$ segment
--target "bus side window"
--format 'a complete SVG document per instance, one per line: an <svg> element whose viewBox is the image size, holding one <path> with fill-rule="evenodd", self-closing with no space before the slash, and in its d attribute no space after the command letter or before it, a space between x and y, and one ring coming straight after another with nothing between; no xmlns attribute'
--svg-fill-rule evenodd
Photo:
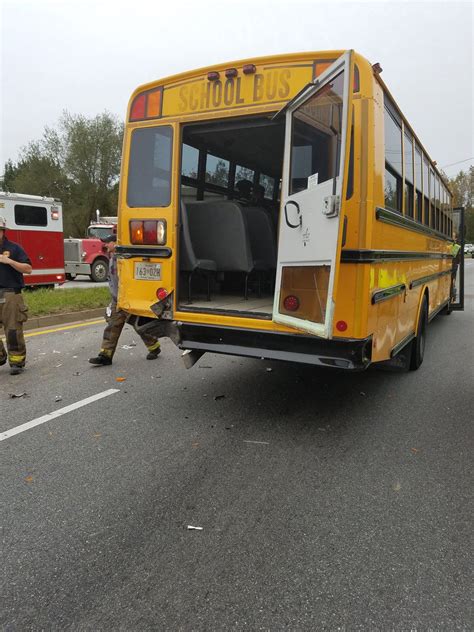
<svg viewBox="0 0 474 632"><path fill-rule="evenodd" d="M385 206L390 209L402 213L402 131L401 127L395 120L389 111L386 106L384 110L385 136Z"/></svg>

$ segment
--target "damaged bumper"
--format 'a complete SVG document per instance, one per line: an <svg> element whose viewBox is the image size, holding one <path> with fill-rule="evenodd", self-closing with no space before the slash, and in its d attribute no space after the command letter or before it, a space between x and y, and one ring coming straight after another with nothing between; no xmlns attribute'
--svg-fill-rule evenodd
<svg viewBox="0 0 474 632"><path fill-rule="evenodd" d="M188 368L194 364L203 353L207 352L285 361L353 370L365 370L371 362L372 337L361 339L337 339L329 340L311 336L227 327L151 319L139 319L150 321L139 328L159 337L168 337L181 349L186 352L183 357Z"/></svg>

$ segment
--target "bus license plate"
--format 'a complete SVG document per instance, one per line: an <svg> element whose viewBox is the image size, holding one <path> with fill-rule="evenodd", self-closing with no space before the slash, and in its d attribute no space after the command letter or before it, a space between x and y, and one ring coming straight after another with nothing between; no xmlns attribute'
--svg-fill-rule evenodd
<svg viewBox="0 0 474 632"><path fill-rule="evenodd" d="M137 280L148 280L157 281L161 280L161 264L157 263L151 263L135 262L134 277Z"/></svg>

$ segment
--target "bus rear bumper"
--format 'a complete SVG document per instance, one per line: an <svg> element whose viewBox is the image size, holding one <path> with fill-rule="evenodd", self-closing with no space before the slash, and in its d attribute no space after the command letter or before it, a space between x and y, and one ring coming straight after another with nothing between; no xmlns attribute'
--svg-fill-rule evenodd
<svg viewBox="0 0 474 632"><path fill-rule="evenodd" d="M169 337L182 351L191 351L196 359L206 352L293 362L352 370L365 370L371 362L372 337L361 339L335 339L329 340L317 337L238 328L159 320L154 320L155 328L147 327L148 331L157 335ZM191 366L195 362L191 362L186 366Z"/></svg>

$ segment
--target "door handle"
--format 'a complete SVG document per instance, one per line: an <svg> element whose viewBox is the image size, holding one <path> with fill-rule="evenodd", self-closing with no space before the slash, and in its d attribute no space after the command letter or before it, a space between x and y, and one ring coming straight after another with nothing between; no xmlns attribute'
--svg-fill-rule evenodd
<svg viewBox="0 0 474 632"><path fill-rule="evenodd" d="M284 210L285 214L285 220L287 224L290 228L297 228L302 226L302 217L299 205L294 201L290 201L285 204ZM298 215L299 223L295 224L294 224L289 221L288 214L288 210L287 210L290 205L294 206Z"/></svg>

